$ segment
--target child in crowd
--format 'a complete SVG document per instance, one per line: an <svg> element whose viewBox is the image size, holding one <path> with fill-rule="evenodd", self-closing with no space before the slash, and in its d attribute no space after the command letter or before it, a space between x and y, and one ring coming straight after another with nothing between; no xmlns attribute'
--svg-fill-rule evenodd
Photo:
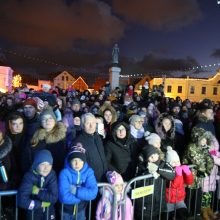
<svg viewBox="0 0 220 220"><path fill-rule="evenodd" d="M166 193L167 211L169 213L171 213L171 216L175 215L175 218L179 220L187 220L187 214L188 216L187 208L185 202L184 203L186 193L185 190L185 184L189 185L193 184L193 176L189 168L189 166L185 165L181 165L179 156L176 151L174 151L171 147L167 147L166 158L166 162L168 162L173 168L176 171L176 175L175 179L170 182L166 189ZM176 216L175 213L175 208L176 210Z"/></svg>
<svg viewBox="0 0 220 220"><path fill-rule="evenodd" d="M35 219L40 220L47 219L51 220L56 218L55 217L54 204L56 203L58 196L57 178L56 177L55 171L52 170L53 159L51 153L47 150L42 150L37 152L35 156L34 161L30 170L25 175L22 182L18 192L18 205L22 208L27 210L26 219Z"/></svg>
<svg viewBox="0 0 220 220"><path fill-rule="evenodd" d="M115 220L121 220L122 218L122 210L123 206L122 205L122 201L124 194L124 190L125 184L122 178L122 176L115 171L110 171L108 172L107 173L107 177L108 181L113 187L117 195L117 208L115 214ZM96 220L110 220L113 218L112 217L113 195L112 190L107 187L104 187L102 198L100 200L97 207L96 216ZM132 220L133 218L133 209L132 204L130 199L127 195L126 198L126 207L125 211L126 211L125 215L125 219L128 220Z"/></svg>
<svg viewBox="0 0 220 220"><path fill-rule="evenodd" d="M159 135L155 133L151 133L148 131L146 131L145 134L145 139L148 143L148 144L153 146L153 147L157 148L161 159L163 160L165 157L165 156L161 149L161 139Z"/></svg>
<svg viewBox="0 0 220 220"><path fill-rule="evenodd" d="M192 164L196 166L192 170L194 177L194 181L193 188L202 188L202 197L200 194L197 201L201 202L201 211L203 219L211 219L215 217L215 216L211 208L212 193L209 191L214 191L213 184L216 185L216 178L213 179L211 175L214 167L214 161L211 153L213 153L211 145L211 140L212 136L210 132L208 132L201 128L193 127L191 135L191 141L186 150L183 160L183 164ZM196 205L200 208L200 203ZM198 213L198 210L195 211Z"/></svg>
<svg viewBox="0 0 220 220"><path fill-rule="evenodd" d="M88 201L95 199L98 193L98 189L96 179L94 175L94 171L90 168L86 162L85 150L80 143L73 147L71 152L67 156L65 163L65 168L61 172L59 178L59 198L60 202L64 204L63 220L85 220L85 212Z"/></svg>
<svg viewBox="0 0 220 220"><path fill-rule="evenodd" d="M136 210L136 218L141 220L142 216L142 210L144 219L149 219L158 220L160 215L165 216L166 208L166 202L165 198L166 192L166 184L165 180L173 180L175 177L175 172L171 166L166 162L160 158L160 153L159 155L158 149L151 145L148 145L143 148L141 153L139 157L140 162L138 166L137 172L137 176L143 175L152 174L154 178L150 178L146 179L143 185L154 185L154 190L153 194L149 195L144 198L144 205L143 202L143 198L138 199L135 206Z"/></svg>

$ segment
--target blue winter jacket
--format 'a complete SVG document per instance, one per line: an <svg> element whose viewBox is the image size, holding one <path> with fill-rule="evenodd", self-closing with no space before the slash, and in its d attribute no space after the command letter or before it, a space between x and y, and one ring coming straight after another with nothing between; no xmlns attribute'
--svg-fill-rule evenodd
<svg viewBox="0 0 220 220"><path fill-rule="evenodd" d="M78 172L72 169L68 161L68 159L66 159L65 163L65 167L61 172L59 176L59 198L60 202L64 204L64 212L73 213L74 205L78 204L78 211L82 211L81 210L86 208L87 201L89 201L95 199L97 195L98 191L97 182L95 177L94 172L88 165L89 164L85 163L82 169ZM73 185L77 186L76 194L71 193L71 185Z"/></svg>
<svg viewBox="0 0 220 220"><path fill-rule="evenodd" d="M55 204L58 198L58 191L57 180L56 176L55 171L52 170L48 175L47 177L43 177L41 176L35 171L31 169L31 170L26 173L23 178L22 182L18 191L18 203L19 207L29 210L29 214L31 215L31 210L35 210L34 214L39 214L44 212L44 210L41 206L43 201L46 202L50 202L51 204L49 208L49 211L50 215L54 215L54 209L53 204ZM34 195L32 194L32 190L34 185L35 185L40 188L38 195ZM33 203L34 200L34 206L30 205ZM46 211L45 214L46 216Z"/></svg>

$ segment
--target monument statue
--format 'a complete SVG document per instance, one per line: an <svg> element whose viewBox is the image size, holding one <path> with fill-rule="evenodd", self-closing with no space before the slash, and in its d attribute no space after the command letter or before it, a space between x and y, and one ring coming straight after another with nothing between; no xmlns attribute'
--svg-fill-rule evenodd
<svg viewBox="0 0 220 220"><path fill-rule="evenodd" d="M116 43L113 48L112 53L112 64L118 64L119 62L119 48L117 43Z"/></svg>

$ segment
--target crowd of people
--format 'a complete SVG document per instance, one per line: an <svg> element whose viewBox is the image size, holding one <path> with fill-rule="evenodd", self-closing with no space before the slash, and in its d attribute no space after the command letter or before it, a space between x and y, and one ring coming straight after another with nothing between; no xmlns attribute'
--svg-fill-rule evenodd
<svg viewBox="0 0 220 220"><path fill-rule="evenodd" d="M186 193L185 188L186 184L192 189L200 188L200 193L201 202L195 210L196 214L201 214L203 219L219 219L218 214L213 211L212 201L217 187L220 162L219 144L220 136L220 105L208 99L204 99L199 102L193 102L188 99L184 100L165 97L162 85L151 90L146 82L140 94L134 92L134 88L131 84L123 91L119 88L112 89L108 81L99 91L90 92L87 90L82 92L72 89L62 89L45 84L40 91L24 88L17 88L12 93L0 94L0 191L18 189L19 219L31 219L34 214L34 219L60 219L59 204L64 204L63 211L63 220L70 220L75 219L82 220L86 218L88 202L94 199L92 219L103 220L108 220L112 219L113 192L107 187L99 193L97 183L102 182L107 182L111 184L117 195L117 210L115 214L115 219L122 220L122 206L120 201L123 197L126 183L135 177L152 173L153 179L138 182L136 186L141 186L154 183L153 201L151 196L146 196L142 207L143 199L136 199L136 204L134 209L131 200L127 194L125 220L141 219L143 213L144 219L162 219L169 214L169 219L188 219L188 212L185 200ZM2 200L2 214L1 219L11 219L12 199L6 196ZM194 165L191 170L188 165Z"/></svg>

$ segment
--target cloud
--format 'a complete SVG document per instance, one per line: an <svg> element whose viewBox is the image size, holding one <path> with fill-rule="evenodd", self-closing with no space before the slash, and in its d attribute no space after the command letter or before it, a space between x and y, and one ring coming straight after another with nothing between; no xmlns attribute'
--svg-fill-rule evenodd
<svg viewBox="0 0 220 220"><path fill-rule="evenodd" d="M133 61L135 60L129 59L129 60L125 58L122 60L122 65L126 68L123 68L124 73L149 73L166 72L179 71L183 71L183 72L192 67L198 65L198 62L193 58L189 56L185 58L180 58L176 59L172 58L165 58L156 56L152 54L148 54L144 56L144 57L141 61L137 62Z"/></svg>
<svg viewBox="0 0 220 220"><path fill-rule="evenodd" d="M217 58L220 58L220 49L216 49L212 52L211 57Z"/></svg>
<svg viewBox="0 0 220 220"><path fill-rule="evenodd" d="M153 0L155 1L147 0L139 0L138 2L133 0L113 0L113 9L116 14L125 17L123 18L129 22L132 22L144 25L155 30L173 30L178 29L191 24L201 19L202 17L202 13L197 0L186 0L182 1L178 0Z"/></svg>
<svg viewBox="0 0 220 220"><path fill-rule="evenodd" d="M76 1L68 6L62 1L58 0L24 0L22 1L10 0L0 2L0 37L13 42L29 46L42 47L53 49L64 49L71 48L76 40L83 40L90 44L97 44L108 45L123 36L125 28L125 24L119 18L112 14L110 5L96 0L86 0Z"/></svg>

